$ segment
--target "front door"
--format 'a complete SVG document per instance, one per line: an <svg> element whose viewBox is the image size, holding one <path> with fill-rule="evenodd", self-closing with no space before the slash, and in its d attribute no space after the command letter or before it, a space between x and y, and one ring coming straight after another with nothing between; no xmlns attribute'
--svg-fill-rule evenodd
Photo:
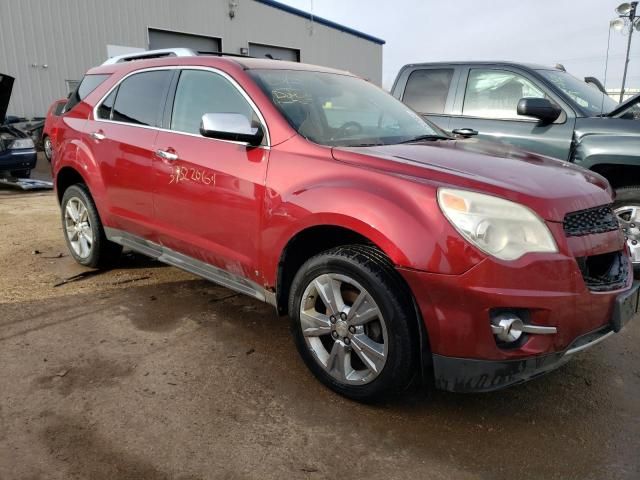
<svg viewBox="0 0 640 480"><path fill-rule="evenodd" d="M543 87L535 83L533 79L513 70L492 68L469 68L464 94L459 105L455 105L458 113L450 119L449 130L468 129L477 130L479 138L511 144L523 149L564 160L568 160L575 123L575 115L571 110L561 105L563 112L559 118L551 124L545 125L540 124L537 119L519 116L516 111L519 100L526 97L537 98L547 98L558 103Z"/></svg>
<svg viewBox="0 0 640 480"><path fill-rule="evenodd" d="M245 115L252 122L259 121L255 109L236 85L222 74L202 69L183 69L178 80L167 129L160 132L156 141L157 154L154 160L154 212L159 230L159 240L166 247L241 277L257 281L260 221L265 190L265 180L269 151L266 146L252 147L242 143L206 138L200 135L200 122L204 113L237 113Z"/></svg>

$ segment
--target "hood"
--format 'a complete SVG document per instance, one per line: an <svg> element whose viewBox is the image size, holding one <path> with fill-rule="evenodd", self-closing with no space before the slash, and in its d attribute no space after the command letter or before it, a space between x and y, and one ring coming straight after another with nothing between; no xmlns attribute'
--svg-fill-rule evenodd
<svg viewBox="0 0 640 480"><path fill-rule="evenodd" d="M635 105L640 104L640 94L638 94L621 103L614 109L605 116L609 117L619 117L623 115Z"/></svg>
<svg viewBox="0 0 640 480"><path fill-rule="evenodd" d="M12 91L14 81L13 77L0 73L0 125L2 125L5 121L8 107Z"/></svg>
<svg viewBox="0 0 640 480"><path fill-rule="evenodd" d="M524 204L549 221L562 222L566 213L611 203L612 199L609 185L605 179L599 175L566 162L522 151L505 144L481 141L476 139L465 139L370 147L333 147L333 156L337 160L386 171L392 174L412 177L431 184L435 187L444 185L484 192Z"/></svg>

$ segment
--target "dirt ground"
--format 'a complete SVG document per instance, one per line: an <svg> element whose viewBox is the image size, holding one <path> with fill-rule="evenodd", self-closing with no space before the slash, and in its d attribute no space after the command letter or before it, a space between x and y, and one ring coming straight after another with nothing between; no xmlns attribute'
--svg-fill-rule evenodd
<svg viewBox="0 0 640 480"><path fill-rule="evenodd" d="M582 354L561 369L528 384L492 394L471 395L407 393L383 405L365 406L343 399L321 386L300 362L288 333L287 318L279 318L271 307L140 256L126 254L118 268L59 285L66 278L87 271L72 262L64 245L56 200L51 192L18 193L0 190L0 479L289 479L354 478L471 479L640 479L640 318L622 333ZM42 161L38 178L47 177Z"/></svg>

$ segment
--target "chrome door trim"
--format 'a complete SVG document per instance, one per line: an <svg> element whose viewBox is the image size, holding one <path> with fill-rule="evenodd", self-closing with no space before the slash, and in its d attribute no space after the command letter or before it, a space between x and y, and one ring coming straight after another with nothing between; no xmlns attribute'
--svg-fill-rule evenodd
<svg viewBox="0 0 640 480"><path fill-rule="evenodd" d="M133 75L150 71L167 70L201 70L208 71L221 76L230 82L247 101L263 126L265 134L266 144L255 147L269 150L271 146L271 142L269 130L267 123L257 105L235 79L225 72L213 67L181 65L175 65L173 66L149 67L130 72L118 80L100 99L93 108L92 112L94 121L102 123L109 123L129 126L137 128L143 128L200 138L206 138L201 135L152 126L142 125L105 119L98 117L98 109L107 97L126 79ZM249 145L245 142L241 142L226 140L207 138L211 141L217 141L242 145Z"/></svg>
<svg viewBox="0 0 640 480"><path fill-rule="evenodd" d="M119 244L164 263L192 273L227 288L252 297L277 307L275 293L269 291L253 281L212 265L183 254L156 243L121 230L109 227L104 227L105 234L108 240Z"/></svg>

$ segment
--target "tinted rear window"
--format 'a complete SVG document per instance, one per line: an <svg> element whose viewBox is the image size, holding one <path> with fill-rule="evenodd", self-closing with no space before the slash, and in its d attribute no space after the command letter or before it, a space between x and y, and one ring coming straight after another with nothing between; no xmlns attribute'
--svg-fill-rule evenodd
<svg viewBox="0 0 640 480"><path fill-rule="evenodd" d="M64 107L63 112L68 112L76 105L82 101L111 75L107 74L92 74L90 75L85 75L83 79L71 95Z"/></svg>
<svg viewBox="0 0 640 480"><path fill-rule="evenodd" d="M127 78L120 84L111 116L111 120L149 126L159 126L160 116L164 106L166 96L173 72L169 70L158 70L135 74Z"/></svg>
<svg viewBox="0 0 640 480"><path fill-rule="evenodd" d="M445 106L453 74L453 69L420 69L411 73L407 81L403 98L404 103L416 111L422 113L444 113Z"/></svg>
<svg viewBox="0 0 640 480"><path fill-rule="evenodd" d="M56 105L53 112L54 117L55 116L59 116L64 110L66 103L62 102L57 104Z"/></svg>

